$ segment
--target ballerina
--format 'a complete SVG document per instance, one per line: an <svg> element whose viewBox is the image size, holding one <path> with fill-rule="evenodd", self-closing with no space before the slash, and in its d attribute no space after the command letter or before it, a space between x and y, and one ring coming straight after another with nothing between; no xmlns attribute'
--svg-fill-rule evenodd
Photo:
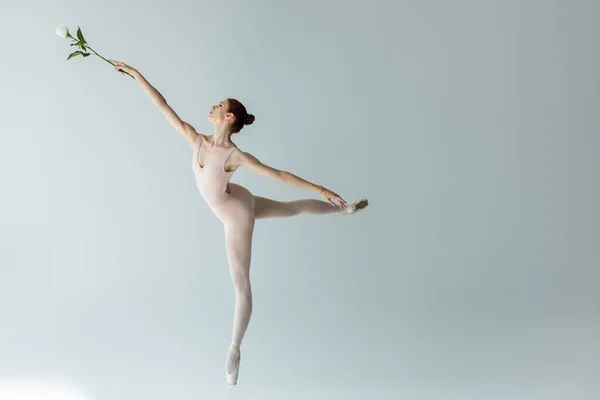
<svg viewBox="0 0 600 400"><path fill-rule="evenodd" d="M233 386L237 383L241 360L240 347L252 313L252 295L249 273L250 269L252 240L255 220L276 217L288 217L301 214L353 214L367 207L369 202L365 199L348 203L335 192L307 181L289 172L276 169L263 163L252 155L239 149L231 140L233 135L240 132L243 127L254 122L254 115L247 113L245 106L236 99L228 98L211 107L208 118L214 126L214 135L205 135L197 132L193 126L182 120L168 104L165 98L134 68L122 62L110 60L118 71L132 75L177 131L184 137L192 149L192 168L198 189L212 211L223 223L227 257L235 291L235 304L232 340L226 357L226 381ZM286 184L318 192L325 200L305 199L283 202L254 195L243 186L230 182L232 175L240 167L245 167L253 172Z"/></svg>

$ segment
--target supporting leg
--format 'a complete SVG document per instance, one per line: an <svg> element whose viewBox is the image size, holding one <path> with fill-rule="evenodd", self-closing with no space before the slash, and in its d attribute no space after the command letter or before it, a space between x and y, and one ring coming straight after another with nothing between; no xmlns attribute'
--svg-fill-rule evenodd
<svg viewBox="0 0 600 400"><path fill-rule="evenodd" d="M237 380L237 374L239 370L240 356L240 348L242 340L249 324L252 311L252 294L249 274L250 270L251 256L252 238L254 226L254 219L241 219L229 221L225 225L226 249L232 279L235 291L235 306L233 324L232 342L228 352L226 370L229 384L235 384Z"/></svg>

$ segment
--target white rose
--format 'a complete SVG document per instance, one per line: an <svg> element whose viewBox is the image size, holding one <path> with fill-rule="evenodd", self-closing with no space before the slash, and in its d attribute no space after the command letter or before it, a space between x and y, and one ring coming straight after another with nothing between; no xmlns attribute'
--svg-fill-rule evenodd
<svg viewBox="0 0 600 400"><path fill-rule="evenodd" d="M63 23L56 28L55 33L63 38L67 38L67 37L69 34L69 32L67 28Z"/></svg>

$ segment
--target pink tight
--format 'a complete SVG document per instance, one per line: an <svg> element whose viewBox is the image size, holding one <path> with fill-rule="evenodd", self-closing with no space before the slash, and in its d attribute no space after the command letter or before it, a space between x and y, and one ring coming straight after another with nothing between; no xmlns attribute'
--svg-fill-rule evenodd
<svg viewBox="0 0 600 400"><path fill-rule="evenodd" d="M279 217L288 217L301 214L325 214L340 213L340 208L332 205L325 201L310 199L282 202L252 195L245 187L229 182L230 193L222 204L213 209L214 213L223 222L225 234L225 240L227 256L236 296L233 323L232 345L240 346L248 325L252 311L252 295L249 275L251 260L251 253L253 232L256 219Z"/></svg>

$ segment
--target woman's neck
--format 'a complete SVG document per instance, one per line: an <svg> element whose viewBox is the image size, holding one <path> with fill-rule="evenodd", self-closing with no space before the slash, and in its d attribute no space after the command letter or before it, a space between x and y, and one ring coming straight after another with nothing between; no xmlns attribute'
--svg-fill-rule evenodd
<svg viewBox="0 0 600 400"><path fill-rule="evenodd" d="M228 147L233 145L233 142L231 140L232 133L230 128L224 127L215 126L215 130L213 134L213 146L218 147Z"/></svg>

